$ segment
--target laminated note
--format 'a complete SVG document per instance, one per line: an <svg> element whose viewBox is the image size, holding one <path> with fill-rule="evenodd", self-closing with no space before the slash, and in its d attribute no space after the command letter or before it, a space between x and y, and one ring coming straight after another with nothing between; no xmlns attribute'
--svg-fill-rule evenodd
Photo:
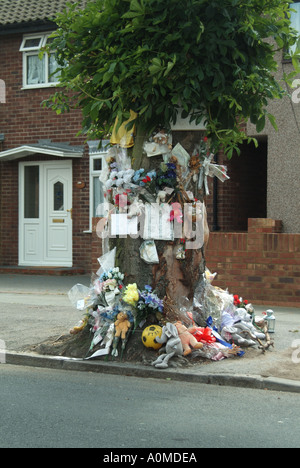
<svg viewBox="0 0 300 468"><path fill-rule="evenodd" d="M138 233L138 218L139 217L135 216L130 219L128 219L128 214L112 214L111 217L111 234L112 236L119 235L137 235Z"/></svg>
<svg viewBox="0 0 300 468"><path fill-rule="evenodd" d="M165 240L174 241L174 233L173 224L170 220L170 218L172 207L171 205L165 204L151 203L153 204L145 204L145 215L144 234L143 238L146 240L150 239L155 240Z"/></svg>

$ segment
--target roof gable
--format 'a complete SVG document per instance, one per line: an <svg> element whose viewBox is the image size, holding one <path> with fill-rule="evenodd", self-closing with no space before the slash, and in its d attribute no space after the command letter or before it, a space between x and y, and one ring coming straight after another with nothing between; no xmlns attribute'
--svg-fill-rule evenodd
<svg viewBox="0 0 300 468"><path fill-rule="evenodd" d="M48 21L54 18L56 14L62 12L66 7L68 3L76 3L76 0L1 0L0 5L0 25L7 26L20 25L20 24L37 22L42 21ZM89 0L78 0L79 8L84 8Z"/></svg>

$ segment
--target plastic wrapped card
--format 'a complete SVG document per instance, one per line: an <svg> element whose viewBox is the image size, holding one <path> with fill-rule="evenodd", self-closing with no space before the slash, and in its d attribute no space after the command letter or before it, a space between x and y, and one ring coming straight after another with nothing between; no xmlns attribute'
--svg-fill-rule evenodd
<svg viewBox="0 0 300 468"><path fill-rule="evenodd" d="M179 142L173 149L172 151L172 155L176 157L178 161L179 165L184 166L182 167L187 167L190 159L190 155L188 153Z"/></svg>
<svg viewBox="0 0 300 468"><path fill-rule="evenodd" d="M126 214L112 214L111 217L111 234L112 236L119 235L137 235L138 233L138 218L135 216L130 219L128 219L128 215Z"/></svg>
<svg viewBox="0 0 300 468"><path fill-rule="evenodd" d="M146 240L148 241L144 241L140 248L140 255L141 257L146 263L151 264L158 264L159 260L155 243L153 240Z"/></svg>
<svg viewBox="0 0 300 468"><path fill-rule="evenodd" d="M144 233L143 238L146 240L150 239L153 240L165 240L174 241L174 233L173 224L170 220L172 207L171 205L165 204L161 205L153 203L154 204L145 204L145 216Z"/></svg>

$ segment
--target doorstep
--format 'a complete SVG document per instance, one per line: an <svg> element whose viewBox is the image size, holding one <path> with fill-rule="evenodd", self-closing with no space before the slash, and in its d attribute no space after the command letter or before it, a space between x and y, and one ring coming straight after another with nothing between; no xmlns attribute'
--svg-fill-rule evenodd
<svg viewBox="0 0 300 468"><path fill-rule="evenodd" d="M20 266L0 266L0 274L11 274L32 275L55 276L67 276L84 275L86 272L84 268L76 267L39 267L41 266L36 267Z"/></svg>

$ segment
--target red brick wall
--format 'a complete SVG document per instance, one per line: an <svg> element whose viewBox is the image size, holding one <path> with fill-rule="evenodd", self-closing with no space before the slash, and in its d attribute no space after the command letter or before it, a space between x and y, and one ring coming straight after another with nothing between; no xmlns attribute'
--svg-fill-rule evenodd
<svg viewBox="0 0 300 468"><path fill-rule="evenodd" d="M22 90L23 79L22 76L22 54L19 50L22 40L23 35L0 36L0 78L4 80L6 85L6 104L0 106L0 129L1 133L5 133L5 140L2 150L6 150L24 144L36 143L40 139L51 139L56 142L69 142L73 145L81 145L85 139L76 137L76 135L81 128L81 112L72 110L70 114L57 115L54 111L42 108L41 103L55 92L54 88L48 88L30 89Z"/></svg>
<svg viewBox="0 0 300 468"><path fill-rule="evenodd" d="M267 215L267 141L260 141L257 149L253 144L245 144L240 147L241 151L240 155L235 154L229 162L223 154L219 154L219 163L227 166L230 179L223 183L218 181L218 223L221 231L247 231L248 218L265 218Z"/></svg>
<svg viewBox="0 0 300 468"><path fill-rule="evenodd" d="M0 78L4 80L6 85L6 104L0 105L0 132L5 134L4 144L0 145L0 150L3 151L26 144L37 143L39 139L50 139L54 142L67 142L73 145L84 145L84 138L75 136L81 128L82 115L80 111L73 110L69 113L58 115L52 110L44 109L41 105L42 101L46 99L54 93L54 88L46 88L22 90L22 54L19 49L24 35L0 36ZM1 228L0 239L0 265L18 265L18 161L12 162L0 163L0 224ZM91 235L83 232L89 230L89 160L87 145L83 159L73 159L73 262L75 267L82 267L88 271L91 267ZM55 160L55 157L45 157L41 155L22 159L22 161ZM85 182L85 188L79 189L76 184L80 181Z"/></svg>
<svg viewBox="0 0 300 468"><path fill-rule="evenodd" d="M300 234L281 234L282 222L270 219L249 219L248 233L211 233L206 255L208 268L213 272L219 273L214 281L214 285L229 290L230 293L239 295L255 304L263 304L271 306L280 305L295 307L300 307Z"/></svg>

